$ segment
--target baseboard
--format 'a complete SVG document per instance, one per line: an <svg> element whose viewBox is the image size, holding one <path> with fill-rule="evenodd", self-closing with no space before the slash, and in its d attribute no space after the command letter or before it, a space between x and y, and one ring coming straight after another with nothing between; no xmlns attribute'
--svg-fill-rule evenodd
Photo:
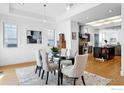
<svg viewBox="0 0 124 93"><path fill-rule="evenodd" d="M31 63L35 63L35 60L29 60L31 61L19 62L21 63L11 64L1 65L0 67L5 67L10 66L19 65Z"/></svg>

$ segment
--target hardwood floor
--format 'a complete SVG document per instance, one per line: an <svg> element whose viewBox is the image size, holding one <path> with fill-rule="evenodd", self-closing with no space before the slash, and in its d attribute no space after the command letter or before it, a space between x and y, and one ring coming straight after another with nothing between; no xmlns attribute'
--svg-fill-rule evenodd
<svg viewBox="0 0 124 93"><path fill-rule="evenodd" d="M18 85L18 81L15 71L16 68L20 68L28 66L35 65L35 62L27 62L29 63L25 63L19 64L11 65L0 67L0 72L3 72L4 73L4 77L1 79L0 80L0 85Z"/></svg>
<svg viewBox="0 0 124 93"><path fill-rule="evenodd" d="M97 74L104 77L111 79L113 80L108 84L111 85L124 85L124 77L120 76L120 72L121 62L121 57L119 56L115 56L114 59L102 62L103 61L97 60L91 55L90 54L86 68L86 71L88 71L92 73Z"/></svg>
<svg viewBox="0 0 124 93"><path fill-rule="evenodd" d="M86 66L86 71L88 71L92 73L94 73L107 78L112 79L112 81L107 85L124 85L124 77L120 76L120 71L121 57L119 56L114 57L114 59L108 61L104 61L104 62L94 59L92 55L89 55L88 62ZM27 62L29 63L24 63L20 64L12 65L0 67L0 71L3 71L4 75L4 77L0 79L0 85L18 85L18 80L16 76L15 69L18 68L24 67L28 66L35 65L35 62Z"/></svg>

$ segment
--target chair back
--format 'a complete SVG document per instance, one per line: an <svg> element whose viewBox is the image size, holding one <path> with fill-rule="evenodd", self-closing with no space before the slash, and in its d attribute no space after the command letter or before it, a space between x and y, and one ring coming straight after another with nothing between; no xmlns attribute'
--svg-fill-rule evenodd
<svg viewBox="0 0 124 93"><path fill-rule="evenodd" d="M61 56L66 57L67 55L67 49L66 48L62 48L61 50L61 54L60 52Z"/></svg>
<svg viewBox="0 0 124 93"><path fill-rule="evenodd" d="M79 77L82 76L87 62L88 56L88 54L83 54L85 55L76 55L75 57L75 61L73 69L73 73L75 77Z"/></svg>
<svg viewBox="0 0 124 93"><path fill-rule="evenodd" d="M73 57L76 57L74 56L78 55L78 50L76 50Z"/></svg>
<svg viewBox="0 0 124 93"><path fill-rule="evenodd" d="M35 57L37 66L42 66L42 57L40 53L40 50L36 51Z"/></svg>
<svg viewBox="0 0 124 93"><path fill-rule="evenodd" d="M69 52L71 57L76 57L74 56L78 55L78 51L77 50L73 51L71 50L73 49L68 49L68 53Z"/></svg>
<svg viewBox="0 0 124 93"><path fill-rule="evenodd" d="M48 58L48 53L46 51L42 51L40 52L42 56L43 68L43 70L47 71L51 70L50 69Z"/></svg>

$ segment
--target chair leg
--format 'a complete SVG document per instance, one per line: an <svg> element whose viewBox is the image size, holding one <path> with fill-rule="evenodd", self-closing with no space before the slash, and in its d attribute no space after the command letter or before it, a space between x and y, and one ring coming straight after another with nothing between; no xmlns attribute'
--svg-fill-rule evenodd
<svg viewBox="0 0 124 93"><path fill-rule="evenodd" d="M48 83L49 72L47 72L46 84Z"/></svg>
<svg viewBox="0 0 124 93"><path fill-rule="evenodd" d="M41 79L43 79L44 73L44 69L42 73Z"/></svg>
<svg viewBox="0 0 124 93"><path fill-rule="evenodd" d="M84 85L86 85L84 80L84 76L81 76L82 80Z"/></svg>
<svg viewBox="0 0 124 93"><path fill-rule="evenodd" d="M56 70L54 70L54 75L56 75Z"/></svg>
<svg viewBox="0 0 124 93"><path fill-rule="evenodd" d="M63 73L61 73L61 86L63 83Z"/></svg>
<svg viewBox="0 0 124 93"><path fill-rule="evenodd" d="M37 72L38 66L36 66L35 75Z"/></svg>
<svg viewBox="0 0 124 93"><path fill-rule="evenodd" d="M43 68L39 67L39 76L40 78L41 70Z"/></svg>
<svg viewBox="0 0 124 93"><path fill-rule="evenodd" d="M74 86L76 83L76 79L78 78L74 78Z"/></svg>

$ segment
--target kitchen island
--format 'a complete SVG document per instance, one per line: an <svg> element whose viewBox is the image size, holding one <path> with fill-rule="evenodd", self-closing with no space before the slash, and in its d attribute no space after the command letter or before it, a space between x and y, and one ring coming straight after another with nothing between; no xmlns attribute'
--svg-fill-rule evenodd
<svg viewBox="0 0 124 93"><path fill-rule="evenodd" d="M112 47L94 47L93 50L93 56L96 58L109 60L114 58L115 52L115 47L111 46Z"/></svg>

